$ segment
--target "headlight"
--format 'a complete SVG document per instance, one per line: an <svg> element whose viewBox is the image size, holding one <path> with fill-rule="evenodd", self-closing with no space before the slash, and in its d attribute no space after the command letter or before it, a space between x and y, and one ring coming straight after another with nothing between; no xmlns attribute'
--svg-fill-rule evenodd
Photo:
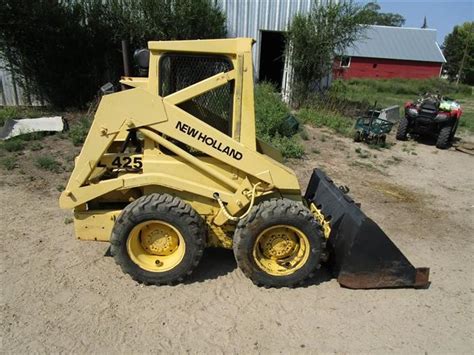
<svg viewBox="0 0 474 355"><path fill-rule="evenodd" d="M418 116L418 111L416 109L412 108L408 108L407 111L406 110L408 116L413 118Z"/></svg>

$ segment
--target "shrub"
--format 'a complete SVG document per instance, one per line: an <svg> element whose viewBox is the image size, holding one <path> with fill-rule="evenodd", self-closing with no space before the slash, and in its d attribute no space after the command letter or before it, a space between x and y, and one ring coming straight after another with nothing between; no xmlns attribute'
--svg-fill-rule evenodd
<svg viewBox="0 0 474 355"><path fill-rule="evenodd" d="M271 139L271 143L275 148L279 149L282 154L284 158L301 158L304 154L304 149L300 142L297 140L295 136L289 137L281 136L277 135Z"/></svg>
<svg viewBox="0 0 474 355"><path fill-rule="evenodd" d="M2 147L6 150L10 152L16 152L21 151L24 149L25 145L24 141L20 138L19 137L15 137L5 141L2 143Z"/></svg>
<svg viewBox="0 0 474 355"><path fill-rule="evenodd" d="M30 146L30 149L33 151L37 151L42 149L44 147L40 144L42 143L37 142L33 142Z"/></svg>
<svg viewBox="0 0 474 355"><path fill-rule="evenodd" d="M295 15L289 27L287 45L293 69L292 100L293 107L299 107L306 102L310 91L322 91L321 80L330 73L333 65L334 53L340 53L362 36L363 31L366 26L361 24L359 16L362 8L351 1L335 2L328 2L323 6L314 1L312 7L308 13Z"/></svg>
<svg viewBox="0 0 474 355"><path fill-rule="evenodd" d="M37 156L35 160L35 163L38 168L49 171L57 173L61 172L61 164L52 157L45 155L41 156Z"/></svg>
<svg viewBox="0 0 474 355"><path fill-rule="evenodd" d="M260 83L255 86L255 111L257 136L266 142L270 144L279 150L285 158L301 158L304 153L304 148L294 135L294 133L290 133L286 126L286 118L290 115L290 111L287 105L283 103L275 87L269 83Z"/></svg>
<svg viewBox="0 0 474 355"><path fill-rule="evenodd" d="M193 39L204 38L221 38L226 36L225 17L220 8L211 0L139 0L135 1L105 0L52 1L48 0L5 0L0 2L0 51L19 78L27 78L21 82L27 92L44 98L54 106L62 108L69 107L82 107L95 96L100 86L108 81L117 82L122 73L121 40L128 40L130 44L130 58L135 49L145 47L148 40Z"/></svg>
<svg viewBox="0 0 474 355"><path fill-rule="evenodd" d="M82 117L76 124L72 125L69 132L69 136L75 146L77 146L83 144L86 138L91 124L90 120L85 117Z"/></svg>
<svg viewBox="0 0 474 355"><path fill-rule="evenodd" d="M1 160L0 162L3 167L7 170L12 170L17 166L17 162L15 157L9 156L11 157L6 157L2 159Z"/></svg>
<svg viewBox="0 0 474 355"><path fill-rule="evenodd" d="M258 137L268 136L273 137L279 132L285 120L289 116L290 111L286 104L282 102L280 96L277 92L275 86L270 83L263 82L255 86L255 107L256 129Z"/></svg>
<svg viewBox="0 0 474 355"><path fill-rule="evenodd" d="M3 126L6 120L9 119L30 118L37 117L41 116L45 114L44 110L40 108L29 107L13 106L7 106L0 108L0 126Z"/></svg>

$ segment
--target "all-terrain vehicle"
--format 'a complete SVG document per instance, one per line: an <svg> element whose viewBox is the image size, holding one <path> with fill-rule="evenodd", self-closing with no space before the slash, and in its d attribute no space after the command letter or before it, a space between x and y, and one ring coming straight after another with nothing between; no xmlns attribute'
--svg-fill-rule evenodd
<svg viewBox="0 0 474 355"><path fill-rule="evenodd" d="M454 138L462 112L461 106L455 100L437 95L427 93L414 102L407 102L405 105L405 114L400 122L396 136L397 140L406 140L408 134L414 133L423 134L437 134L436 148L443 149L448 148Z"/></svg>

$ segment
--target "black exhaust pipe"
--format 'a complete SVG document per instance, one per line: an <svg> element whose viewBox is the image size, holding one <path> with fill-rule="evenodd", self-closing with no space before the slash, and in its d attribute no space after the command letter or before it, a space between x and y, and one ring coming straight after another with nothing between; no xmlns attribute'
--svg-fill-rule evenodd
<svg viewBox="0 0 474 355"><path fill-rule="evenodd" d="M328 240L329 262L340 284L345 287L356 289L389 288L406 287L425 288L429 286L429 268L415 268L377 224L363 213L358 205L321 170L315 168L304 197L309 205L314 204L330 222L331 230Z"/></svg>

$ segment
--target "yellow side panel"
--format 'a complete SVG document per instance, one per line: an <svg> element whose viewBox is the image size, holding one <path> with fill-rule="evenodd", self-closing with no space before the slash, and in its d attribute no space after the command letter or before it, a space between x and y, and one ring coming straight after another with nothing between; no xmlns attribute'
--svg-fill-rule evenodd
<svg viewBox="0 0 474 355"><path fill-rule="evenodd" d="M74 211L74 225L76 237L81 240L104 241L109 241L115 221L121 210L94 210L92 211Z"/></svg>

